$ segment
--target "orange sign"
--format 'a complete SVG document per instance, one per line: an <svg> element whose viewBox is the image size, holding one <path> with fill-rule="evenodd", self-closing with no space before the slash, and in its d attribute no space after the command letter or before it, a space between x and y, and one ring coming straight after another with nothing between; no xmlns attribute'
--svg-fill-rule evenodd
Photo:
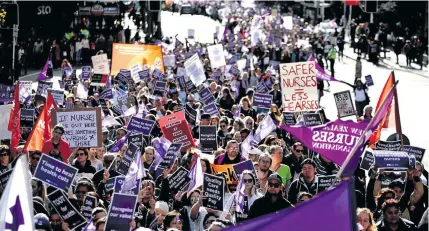
<svg viewBox="0 0 429 231"><path fill-rule="evenodd" d="M224 165L220 165L210 164L210 165L213 175L218 174L224 174L227 184L238 184L238 180L237 178L232 164Z"/></svg>
<svg viewBox="0 0 429 231"><path fill-rule="evenodd" d="M161 70L164 74L164 65L163 61L162 50L160 46L154 45L127 44L126 44L113 43L112 52L112 58L111 75L115 75L122 69L131 69L131 65L140 64L147 68L155 68Z"/></svg>

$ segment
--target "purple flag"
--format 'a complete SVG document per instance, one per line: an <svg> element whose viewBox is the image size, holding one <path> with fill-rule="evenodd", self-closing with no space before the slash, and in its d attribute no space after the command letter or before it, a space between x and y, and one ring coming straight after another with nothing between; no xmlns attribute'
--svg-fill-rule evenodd
<svg viewBox="0 0 429 231"><path fill-rule="evenodd" d="M256 130L253 138L256 143L258 143L262 141L266 137L274 130L276 129L276 126L274 122L271 117L272 116L265 116L265 118L261 122Z"/></svg>
<svg viewBox="0 0 429 231"><path fill-rule="evenodd" d="M128 138L131 133L129 133L123 137L114 144L109 151L110 152L119 152L123 146L127 141Z"/></svg>
<svg viewBox="0 0 429 231"><path fill-rule="evenodd" d="M222 230L227 231L252 230L279 230L279 227L284 227L285 230L302 231L312 230L323 231L341 230L348 231L355 231L357 227L356 214L356 207L354 202L355 194L353 184L353 180L347 180L336 186L332 189L324 191L312 199L301 204L294 208L290 208L245 222L235 226L231 226ZM308 221L311 216L311 222ZM333 220L335 224L333 225Z"/></svg>
<svg viewBox="0 0 429 231"><path fill-rule="evenodd" d="M241 174L239 184L238 184L236 192L234 194L234 198L236 205L236 212L241 213L243 213L245 204L244 205L245 189L245 183L243 182L244 174Z"/></svg>
<svg viewBox="0 0 429 231"><path fill-rule="evenodd" d="M190 194L199 187L203 185L203 180L204 182L202 168L200 158L198 157L195 161L189 172L190 182L190 183L187 194L189 198L189 196Z"/></svg>
<svg viewBox="0 0 429 231"><path fill-rule="evenodd" d="M303 143L307 147L313 151L322 155L339 165L342 165L344 161L359 139L368 124L365 122L356 123L352 121L347 121L337 120L320 126L311 127L293 126L282 126L281 128L290 133ZM356 150L361 150L363 145L362 145Z"/></svg>
<svg viewBox="0 0 429 231"><path fill-rule="evenodd" d="M48 70L50 67L51 66L52 66L50 58L49 57L45 64L43 68L39 74L36 80L38 81L45 80L49 78L50 78L47 74Z"/></svg>
<svg viewBox="0 0 429 231"><path fill-rule="evenodd" d="M162 137L153 139L152 142L154 148L156 152L160 155L163 160L168 150L171 144L172 143L163 136Z"/></svg>
<svg viewBox="0 0 429 231"><path fill-rule="evenodd" d="M315 67L317 71L316 74L316 78L320 80L333 81L339 81L332 76L326 73L326 72L317 62L316 60L312 55L309 60L310 61L315 61Z"/></svg>
<svg viewBox="0 0 429 231"><path fill-rule="evenodd" d="M141 153L139 152L138 151L135 155L134 159L130 166L125 178L124 182L122 186L121 193L124 193L129 191L133 189L137 186L136 184L136 180L139 180L145 177L146 177L145 167L144 166L142 162Z"/></svg>
<svg viewBox="0 0 429 231"><path fill-rule="evenodd" d="M379 109L369 123L367 128L367 132L361 135L363 135L361 143L357 145L362 145L366 143L369 139L371 136L373 132L378 126L386 114L389 110L390 106L391 106L394 95L394 89L396 88L392 88L392 89L386 97L384 101ZM359 162L360 155L362 151L358 149L357 148L355 152L350 153L351 157L350 161L344 166L342 166L339 173L342 176L352 176ZM342 168L343 170L342 172L341 170Z"/></svg>

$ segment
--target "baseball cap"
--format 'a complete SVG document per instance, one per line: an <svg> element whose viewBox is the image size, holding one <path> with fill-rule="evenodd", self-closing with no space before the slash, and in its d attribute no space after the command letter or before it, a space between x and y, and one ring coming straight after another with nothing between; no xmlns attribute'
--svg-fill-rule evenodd
<svg viewBox="0 0 429 231"><path fill-rule="evenodd" d="M46 214L40 213L39 213L34 216L35 228L37 229L41 229L47 231L51 231L52 229L50 224L49 219Z"/></svg>
<svg viewBox="0 0 429 231"><path fill-rule="evenodd" d="M272 180L276 180L280 182L278 183L282 183L282 179L279 174L275 173L272 173L267 179L267 181Z"/></svg>

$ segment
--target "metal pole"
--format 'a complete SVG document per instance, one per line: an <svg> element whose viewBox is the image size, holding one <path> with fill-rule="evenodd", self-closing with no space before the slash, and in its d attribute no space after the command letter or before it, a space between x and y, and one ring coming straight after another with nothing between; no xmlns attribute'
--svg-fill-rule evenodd
<svg viewBox="0 0 429 231"><path fill-rule="evenodd" d="M13 39L12 56L12 78L13 84L15 81L15 50L18 34L18 26L19 25L15 24L13 26Z"/></svg>
<svg viewBox="0 0 429 231"><path fill-rule="evenodd" d="M373 23L374 19L374 16L373 18L374 14L375 13L370 13L370 23Z"/></svg>

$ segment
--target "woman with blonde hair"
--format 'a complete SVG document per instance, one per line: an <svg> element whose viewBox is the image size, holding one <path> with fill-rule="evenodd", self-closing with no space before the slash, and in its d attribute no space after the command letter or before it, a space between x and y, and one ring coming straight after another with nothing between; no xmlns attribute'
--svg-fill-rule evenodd
<svg viewBox="0 0 429 231"><path fill-rule="evenodd" d="M256 119L256 115L257 115L255 110L253 109L252 104L249 98L246 96L247 97L243 97L240 101L240 113L244 115L245 116L249 116L253 118L254 119Z"/></svg>
<svg viewBox="0 0 429 231"><path fill-rule="evenodd" d="M357 211L357 215L358 223L363 227L362 231L377 231L377 227L374 221L373 214L368 208L358 208Z"/></svg>

